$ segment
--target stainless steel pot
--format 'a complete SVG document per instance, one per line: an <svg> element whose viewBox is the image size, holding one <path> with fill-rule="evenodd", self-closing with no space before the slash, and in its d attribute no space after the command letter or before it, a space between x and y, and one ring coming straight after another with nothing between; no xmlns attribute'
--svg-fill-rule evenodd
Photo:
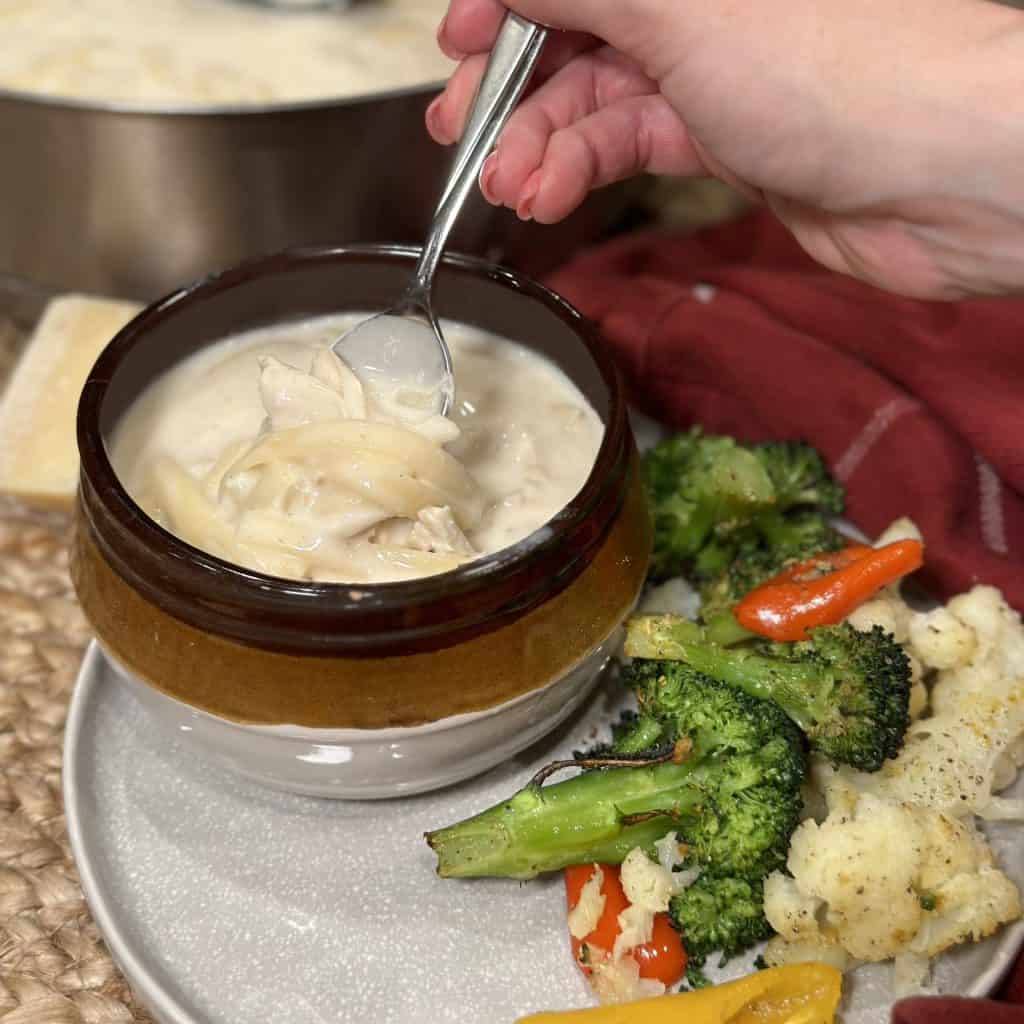
<svg viewBox="0 0 1024 1024"><path fill-rule="evenodd" d="M434 144L424 129L423 114L438 85L344 101L203 111L141 110L59 101L0 91L0 271L57 287L146 299L246 257L296 245L377 241L420 242L439 192L452 152ZM624 205L623 189L598 193L571 219L557 228L523 224L508 212L494 210L479 198L464 214L450 247L483 254L534 274L547 270L574 247L598 234Z"/></svg>

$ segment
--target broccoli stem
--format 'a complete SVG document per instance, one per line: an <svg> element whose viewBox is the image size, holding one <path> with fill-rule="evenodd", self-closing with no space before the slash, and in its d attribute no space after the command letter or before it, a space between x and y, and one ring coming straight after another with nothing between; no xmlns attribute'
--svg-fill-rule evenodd
<svg viewBox="0 0 1024 1024"><path fill-rule="evenodd" d="M755 634L741 625L737 620L731 609L726 609L712 615L704 621L703 630L703 636L704 642L726 647L754 638Z"/></svg>
<svg viewBox="0 0 1024 1024"><path fill-rule="evenodd" d="M659 721L650 717L639 718L634 727L626 734L616 739L614 747L616 754L620 756L644 752L656 748L665 733L665 726Z"/></svg>
<svg viewBox="0 0 1024 1024"><path fill-rule="evenodd" d="M811 731L828 712L828 701L831 690L829 673L816 665L800 665L763 656L754 651L727 648L715 642L715 632L690 621L670 616L636 616L628 622L625 654L630 657L683 661L694 669L739 689L751 696L777 703L804 732ZM729 641L730 631L716 619L718 635Z"/></svg>
<svg viewBox="0 0 1024 1024"><path fill-rule="evenodd" d="M474 877L493 876L523 878L581 863L619 863L636 846L647 849L678 825L678 819L698 810L704 795L696 779L702 772L686 764L664 763L645 768L613 768L591 771L563 782L543 787L533 782L506 800L462 822L426 834L427 841L438 857L438 873L443 877Z"/></svg>

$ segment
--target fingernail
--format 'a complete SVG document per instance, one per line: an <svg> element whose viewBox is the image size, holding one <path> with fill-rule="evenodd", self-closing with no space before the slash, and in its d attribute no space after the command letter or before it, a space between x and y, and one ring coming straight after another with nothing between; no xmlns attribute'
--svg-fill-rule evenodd
<svg viewBox="0 0 1024 1024"><path fill-rule="evenodd" d="M481 171L480 178L480 189L485 198L490 202L495 203L497 199L492 190L492 182L498 168L498 153L493 153L486 160Z"/></svg>
<svg viewBox="0 0 1024 1024"><path fill-rule="evenodd" d="M530 177L524 186L516 207L516 215L525 222L533 219L533 206L540 188L540 172L536 171Z"/></svg>
<svg viewBox="0 0 1024 1024"><path fill-rule="evenodd" d="M443 92L431 102L426 110L425 119L428 131L432 138L439 143L447 145L454 141L444 125L440 110L444 96Z"/></svg>

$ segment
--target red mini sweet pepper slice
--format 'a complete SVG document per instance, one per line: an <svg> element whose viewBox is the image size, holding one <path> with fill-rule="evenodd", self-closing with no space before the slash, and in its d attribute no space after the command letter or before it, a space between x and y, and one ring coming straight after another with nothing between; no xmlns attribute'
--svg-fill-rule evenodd
<svg viewBox="0 0 1024 1024"><path fill-rule="evenodd" d="M918 540L902 540L877 548L856 544L832 553L824 553L790 567L748 593L734 607L734 616L741 626L754 633L778 641L797 641L807 639L807 630L820 626L836 624L885 586L918 569L923 563L923 546Z"/></svg>
<svg viewBox="0 0 1024 1024"><path fill-rule="evenodd" d="M651 941L631 949L630 954L638 963L640 977L658 980L668 986L680 980L685 972L687 959L681 935L672 925L666 912L655 915ZM585 974L591 973L587 962L586 945L593 945L611 953L620 930L618 920L619 915L629 904L620 880L620 871L618 865L600 865L603 876L601 891L605 898L605 905L600 919L594 929L582 939L571 937L573 955L577 964ZM565 868L565 878L568 910L572 910L579 901L584 886L594 873L595 864L584 864Z"/></svg>

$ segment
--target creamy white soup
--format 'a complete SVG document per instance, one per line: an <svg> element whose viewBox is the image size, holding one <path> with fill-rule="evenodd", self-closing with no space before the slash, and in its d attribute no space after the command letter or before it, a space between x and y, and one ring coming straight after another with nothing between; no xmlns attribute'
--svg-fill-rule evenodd
<svg viewBox="0 0 1024 1024"><path fill-rule="evenodd" d="M352 97L378 91L421 85L447 77L452 65L436 48L435 31L447 7L447 0L366 0L345 8L308 11L282 10L239 0L0 0L0 87L76 100L162 106L245 105Z"/></svg>
<svg viewBox="0 0 1024 1024"><path fill-rule="evenodd" d="M152 518L190 544L232 562L280 577L331 582L386 582L436 574L511 545L544 525L579 492L592 467L603 436L603 423L575 385L552 363L518 343L463 325L445 324L453 358L456 397L448 418L432 414L361 383L328 346L361 315L325 318L246 333L221 341L180 364L149 387L123 417L111 445L112 462L130 494Z"/></svg>

